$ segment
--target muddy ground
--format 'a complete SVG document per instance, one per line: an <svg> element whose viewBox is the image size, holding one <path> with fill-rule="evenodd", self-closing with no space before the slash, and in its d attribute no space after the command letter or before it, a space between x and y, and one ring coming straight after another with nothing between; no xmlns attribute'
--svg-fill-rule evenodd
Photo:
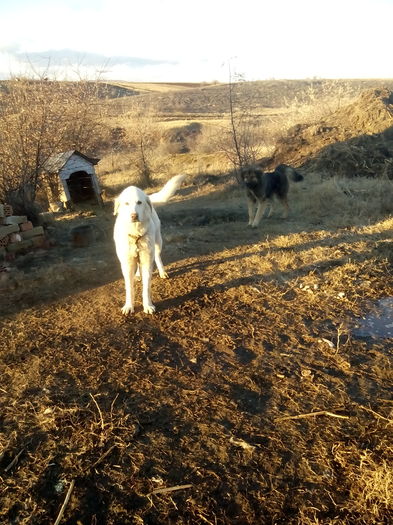
<svg viewBox="0 0 393 525"><path fill-rule="evenodd" d="M61 523L84 525L114 524L386 524L391 522L392 409L391 338L353 335L356 326L378 300L393 296L391 232L393 220L381 217L380 227L346 224L334 228L329 219L298 211L292 192L293 213L287 222L274 215L255 230L247 229L245 201L239 190L208 185L188 188L172 202L160 208L165 242L163 258L171 279L161 281L155 273L152 295L158 311L153 317L142 313L139 284L136 314L124 319L120 312L125 294L110 235L113 221L109 204L105 210L60 217L53 233L60 241L49 253L36 255L37 264L21 264L8 291L2 290L0 416L0 522L6 524L54 524L65 501ZM93 221L105 234L88 248L71 248L65 239L68 226ZM290 191L308 192L306 184Z"/></svg>

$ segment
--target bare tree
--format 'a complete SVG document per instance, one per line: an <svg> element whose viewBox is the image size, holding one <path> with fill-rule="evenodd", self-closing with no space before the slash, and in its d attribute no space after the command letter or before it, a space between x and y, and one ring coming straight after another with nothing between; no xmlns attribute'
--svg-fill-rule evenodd
<svg viewBox="0 0 393 525"><path fill-rule="evenodd" d="M233 166L235 174L244 166L255 162L260 155L263 145L263 136L261 132L261 123L259 118L253 111L256 105L255 97L255 93L252 89L252 85L246 81L239 75L232 76L231 70L229 70L228 96L229 110L229 124L221 142L221 148L226 154Z"/></svg>
<svg viewBox="0 0 393 525"><path fill-rule="evenodd" d="M45 164L51 155L73 149L91 152L100 120L99 103L97 96L97 82L80 81L76 82L61 82L48 80L45 76L38 78L13 78L0 84L0 200L10 202L16 209L17 213L31 213L34 208L34 202Z"/></svg>
<svg viewBox="0 0 393 525"><path fill-rule="evenodd" d="M130 130L131 137L130 138L134 148L136 159L136 165L141 187L146 187L151 186L153 182L152 178L154 155L156 149L159 143L160 137L160 129L154 107L144 99L143 104L136 104L135 108L131 115L132 123Z"/></svg>

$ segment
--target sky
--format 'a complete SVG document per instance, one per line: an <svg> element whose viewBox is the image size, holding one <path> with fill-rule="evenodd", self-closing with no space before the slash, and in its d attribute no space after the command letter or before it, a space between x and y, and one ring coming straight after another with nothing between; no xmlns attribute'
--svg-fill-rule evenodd
<svg viewBox="0 0 393 525"><path fill-rule="evenodd" d="M227 82L240 76L246 80L324 78L393 78L392 42L393 0L122 0L0 0L0 79L23 75L31 76L35 74L62 79L84 78L138 82Z"/></svg>

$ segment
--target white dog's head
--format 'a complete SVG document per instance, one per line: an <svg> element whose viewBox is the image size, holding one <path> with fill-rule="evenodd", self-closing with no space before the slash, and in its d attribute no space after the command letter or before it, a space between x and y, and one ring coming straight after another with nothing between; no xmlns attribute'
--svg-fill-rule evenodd
<svg viewBox="0 0 393 525"><path fill-rule="evenodd" d="M151 215L152 209L152 205L148 196L140 189L134 186L130 186L124 190L115 200L114 209L114 215L118 215L120 217L126 222L144 222L148 220Z"/></svg>

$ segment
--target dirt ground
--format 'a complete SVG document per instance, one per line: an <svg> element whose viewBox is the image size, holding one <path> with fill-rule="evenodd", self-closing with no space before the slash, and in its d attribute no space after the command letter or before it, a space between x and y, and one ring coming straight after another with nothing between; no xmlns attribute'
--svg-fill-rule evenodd
<svg viewBox="0 0 393 525"><path fill-rule="evenodd" d="M125 293L111 238L113 219L110 208L66 216L57 222L58 245L47 254L36 255L37 265L20 263L9 291L2 291L0 415L0 522L6 524L53 524L60 514L60 523L84 525L158 524L386 524L392 521L392 379L390 360L393 338L354 337L353 329L379 299L393 296L391 232L392 218L381 218L378 226L346 224L336 228L329 217L316 216L297 206L298 196L309 189L300 183L291 187L292 214L286 222L275 213L256 230L247 229L245 200L239 189L208 183L186 187L174 201L158 209L163 224L164 244L163 258L171 279L154 278L152 295L158 311L153 317L142 313L139 284L136 314L124 319L120 312ZM88 248L70 248L66 240L67 227L81 222L97 224L103 234Z"/></svg>

